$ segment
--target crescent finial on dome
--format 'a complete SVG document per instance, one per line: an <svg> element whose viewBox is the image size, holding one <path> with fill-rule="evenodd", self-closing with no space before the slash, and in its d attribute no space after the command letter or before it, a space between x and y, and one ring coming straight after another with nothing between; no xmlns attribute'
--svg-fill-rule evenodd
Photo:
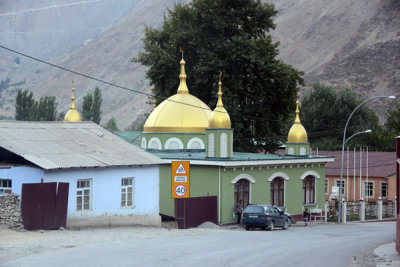
<svg viewBox="0 0 400 267"><path fill-rule="evenodd" d="M187 77L185 71L185 62L183 56L184 56L184 52L181 47L180 50L182 54L182 58L180 62L181 67L181 71L179 76L180 80L180 83L177 92L179 94L188 94L189 92L188 87L187 89L186 78Z"/></svg>
<svg viewBox="0 0 400 267"><path fill-rule="evenodd" d="M303 125L301 124L299 116L299 98L300 94L298 91L297 95L296 104L296 117L294 123L290 129L288 135L288 143L306 143L308 142L308 138L307 133Z"/></svg>
<svg viewBox="0 0 400 267"><path fill-rule="evenodd" d="M222 72L220 72L218 86L219 84L218 97L218 101L216 107L212 113L212 115L210 121L209 128L231 128L231 123L229 114L227 112L223 106L222 97L222 90L221 88L222 84L221 80L222 76Z"/></svg>
<svg viewBox="0 0 400 267"><path fill-rule="evenodd" d="M70 108L71 110L75 110L76 109L75 104L75 97L74 93L75 89L74 86L74 82L72 79L72 86L73 84L72 91L72 96L71 98L72 102Z"/></svg>
<svg viewBox="0 0 400 267"><path fill-rule="evenodd" d="M218 101L216 106L219 107L223 107L222 96L222 90L221 88L222 84L221 80L222 76L222 72L220 71L219 77L219 81L218 83L219 87L218 94Z"/></svg>
<svg viewBox="0 0 400 267"><path fill-rule="evenodd" d="M300 94L298 91L297 95L296 106L296 114L295 123L300 124L301 122L300 123L299 112L300 114L299 109L299 98Z"/></svg>
<svg viewBox="0 0 400 267"><path fill-rule="evenodd" d="M76 109L75 104L75 97L74 93L75 89L74 86L74 82L72 79L72 90L71 105L69 110L65 116L64 119L64 121L82 121L81 117L79 113Z"/></svg>

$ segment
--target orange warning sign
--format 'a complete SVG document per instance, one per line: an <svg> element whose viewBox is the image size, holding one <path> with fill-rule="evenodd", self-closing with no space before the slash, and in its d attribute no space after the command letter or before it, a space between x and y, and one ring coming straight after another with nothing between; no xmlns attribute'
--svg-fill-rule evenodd
<svg viewBox="0 0 400 267"><path fill-rule="evenodd" d="M172 179L171 183L172 187L172 198L189 198L190 194L190 162L188 161L173 161L172 164Z"/></svg>

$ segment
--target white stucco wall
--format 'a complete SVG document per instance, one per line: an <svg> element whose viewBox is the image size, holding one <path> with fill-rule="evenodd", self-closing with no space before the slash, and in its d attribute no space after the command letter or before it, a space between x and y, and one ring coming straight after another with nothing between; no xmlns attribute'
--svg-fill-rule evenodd
<svg viewBox="0 0 400 267"><path fill-rule="evenodd" d="M159 215L159 166L138 167L126 167L92 168L62 169L49 171L45 171L39 168L25 167L0 167L0 178L8 179L12 179L12 192L21 195L22 187L22 183L40 183L42 178L44 182L64 182L69 183L68 214L67 223L67 227L125 225L139 224L150 225L161 225L161 218ZM91 210L77 211L77 179L91 179ZM134 207L121 207L121 178L134 178Z"/></svg>
<svg viewBox="0 0 400 267"><path fill-rule="evenodd" d="M152 167L128 167L96 168L49 171L45 172L44 182L66 182L70 183L69 191L68 210L68 216L94 216L117 215L159 215L159 170L157 165ZM91 179L91 209L88 211L76 211L76 205L77 179ZM135 206L132 208L121 208L121 178L135 178L134 187L134 200Z"/></svg>
<svg viewBox="0 0 400 267"><path fill-rule="evenodd" d="M42 169L38 168L28 167L22 166L20 167L16 166L13 166L9 167L1 167L0 170L0 179L11 179L12 181L12 192L16 194L21 195L22 189L22 184L25 183L40 183L42 178L44 177L44 173Z"/></svg>

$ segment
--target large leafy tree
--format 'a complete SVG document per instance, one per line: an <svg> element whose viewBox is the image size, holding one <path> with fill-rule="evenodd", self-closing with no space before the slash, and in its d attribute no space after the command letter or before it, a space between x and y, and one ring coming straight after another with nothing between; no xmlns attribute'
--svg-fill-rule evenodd
<svg viewBox="0 0 400 267"><path fill-rule="evenodd" d="M83 114L83 120L90 120L98 124L100 123L101 117L101 110L102 98L100 88L96 87L93 94L92 93L88 93L84 98L82 106Z"/></svg>
<svg viewBox="0 0 400 267"><path fill-rule="evenodd" d="M339 150L342 144L344 127L349 116L352 112L361 102L355 93L349 89L344 89L337 92L331 87L319 84L315 84L310 92L304 96L301 102L301 108L300 113L301 121L308 133L310 142L313 146L320 149ZM377 150L386 151L390 150L391 145L387 143L389 138L387 132L378 125L378 118L374 112L366 106L361 106L353 115L349 123L346 133L346 137L350 137L353 134L367 129L371 129L372 133L358 136L350 141L348 145L352 146L357 145L367 145L371 147L371 150Z"/></svg>
<svg viewBox="0 0 400 267"><path fill-rule="evenodd" d="M147 76L150 80L157 103L176 93L179 81L179 62L181 58L178 48L182 48L185 54L187 81L191 93L198 97L212 108L216 106L217 94L217 76L219 71L223 71L223 102L231 118L232 126L235 130L235 149L241 151L254 151L258 149L274 150L280 140L284 123L288 116L293 114L297 85L303 84L302 73L277 59L279 43L273 42L268 32L275 27L272 17L278 13L272 4L263 3L258 0L195 0L188 4L176 4L167 14L162 29L146 28L144 40L144 51L133 60L148 66Z"/></svg>

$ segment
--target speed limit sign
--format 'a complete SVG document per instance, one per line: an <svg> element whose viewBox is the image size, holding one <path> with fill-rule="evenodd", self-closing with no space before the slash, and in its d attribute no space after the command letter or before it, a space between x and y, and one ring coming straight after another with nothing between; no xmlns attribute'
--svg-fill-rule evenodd
<svg viewBox="0 0 400 267"><path fill-rule="evenodd" d="M171 168L172 172L171 187L171 194L172 198L189 198L190 196L190 162L188 161L172 161L172 165Z"/></svg>
<svg viewBox="0 0 400 267"><path fill-rule="evenodd" d="M187 187L186 189L185 185L181 184L178 184L175 188L175 194L180 197L184 197L185 196L187 192Z"/></svg>

